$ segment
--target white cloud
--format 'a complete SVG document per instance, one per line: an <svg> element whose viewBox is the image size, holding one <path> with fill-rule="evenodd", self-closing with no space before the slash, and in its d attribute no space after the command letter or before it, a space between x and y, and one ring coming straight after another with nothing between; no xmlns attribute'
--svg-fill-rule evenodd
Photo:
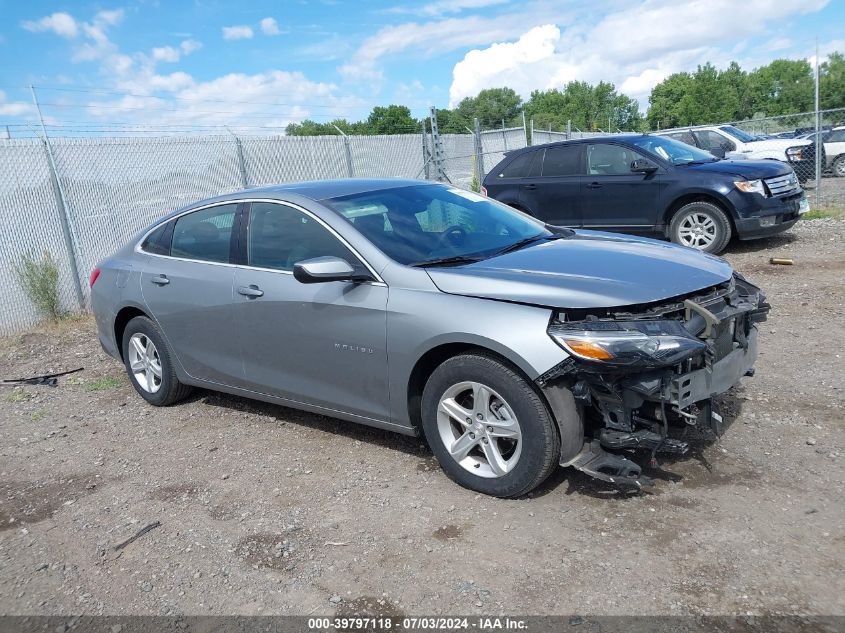
<svg viewBox="0 0 845 633"><path fill-rule="evenodd" d="M404 14L413 14L431 17L435 17L447 14L455 14L467 10L479 9L493 6L506 4L510 0L437 0L418 6L399 6L386 9L383 13Z"/></svg>
<svg viewBox="0 0 845 633"><path fill-rule="evenodd" d="M32 21L26 21L22 23L24 29L34 32L38 32L51 31L58 35L68 38L74 38L78 35L79 29L76 21L70 14L63 12L57 12L48 16L44 16L38 20Z"/></svg>
<svg viewBox="0 0 845 633"><path fill-rule="evenodd" d="M222 31L224 39L228 40L251 39L254 34L253 30L251 27L243 25L236 25L238 26L223 27Z"/></svg>
<svg viewBox="0 0 845 633"><path fill-rule="evenodd" d="M104 10L97 13L94 18L94 22L105 25L114 26L120 23L124 17L124 9L116 9L114 10Z"/></svg>
<svg viewBox="0 0 845 633"><path fill-rule="evenodd" d="M262 32L266 35L277 35L281 33L279 26L276 20L272 17L266 17L260 21L260 28Z"/></svg>
<svg viewBox="0 0 845 633"><path fill-rule="evenodd" d="M181 42L179 46L181 50L184 55L189 55L201 49L202 47L202 43L196 40L188 39Z"/></svg>
<svg viewBox="0 0 845 633"><path fill-rule="evenodd" d="M644 105L650 90L655 84L673 72L692 69L707 60L721 66L729 62L730 48L740 37L731 29L725 29L724 17L736 9L733 0L679 3L672 0L650 0L644 3L608 14L594 24L579 22L561 30L553 24L526 29L516 41L500 41L481 49L471 50L453 67L453 79L450 89L450 106L454 106L464 97L473 96L484 88L504 85L512 87L525 98L532 90L559 87L572 80L609 81ZM779 24L795 15L817 11L825 6L829 0L783 0L773 6L769 0L747 0L743 6L743 13L758 16L752 21L744 23L742 38L765 33L771 24Z"/></svg>
<svg viewBox="0 0 845 633"><path fill-rule="evenodd" d="M152 49L152 60L173 63L178 62L180 58L180 51L174 47L168 46L156 47Z"/></svg>
<svg viewBox="0 0 845 633"><path fill-rule="evenodd" d="M0 115L5 116L20 116L28 114L33 110L32 104L25 102L8 102L6 99L6 94L0 89Z"/></svg>

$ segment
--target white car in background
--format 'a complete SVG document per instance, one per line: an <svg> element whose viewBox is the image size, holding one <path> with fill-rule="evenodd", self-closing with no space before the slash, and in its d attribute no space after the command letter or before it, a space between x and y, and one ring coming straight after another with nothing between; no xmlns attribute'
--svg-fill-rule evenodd
<svg viewBox="0 0 845 633"><path fill-rule="evenodd" d="M787 154L788 149L812 145L812 141L807 139L765 139L730 125L720 125L718 126L699 126L681 129L660 131L655 134L667 136L698 147L722 157L727 154L732 153L742 154L746 159L772 159L793 163L798 154L794 152Z"/></svg>
<svg viewBox="0 0 845 633"><path fill-rule="evenodd" d="M839 126L834 128L822 137L826 158L826 167L830 169L834 176L841 177L845 177L845 126Z"/></svg>

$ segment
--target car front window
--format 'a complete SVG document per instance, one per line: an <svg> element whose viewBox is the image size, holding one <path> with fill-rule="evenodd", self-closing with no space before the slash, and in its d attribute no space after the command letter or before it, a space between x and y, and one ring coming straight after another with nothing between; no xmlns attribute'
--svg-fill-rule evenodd
<svg viewBox="0 0 845 633"><path fill-rule="evenodd" d="M451 258L484 259L522 240L553 235L542 223L503 204L471 192L447 186L430 184L400 187L326 199L321 202L337 212L387 255L401 264L423 264Z"/></svg>
<svg viewBox="0 0 845 633"><path fill-rule="evenodd" d="M711 162L716 160L713 155L687 144L671 138L660 136L645 135L628 139L628 141L646 152L677 165L682 165L700 162Z"/></svg>

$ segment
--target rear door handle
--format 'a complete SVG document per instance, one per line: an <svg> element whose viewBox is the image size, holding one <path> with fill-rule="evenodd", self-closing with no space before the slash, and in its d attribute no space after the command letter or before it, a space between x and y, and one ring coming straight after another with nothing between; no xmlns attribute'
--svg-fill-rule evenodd
<svg viewBox="0 0 845 633"><path fill-rule="evenodd" d="M260 297L264 295L264 291L260 289L257 285L253 284L248 286L241 286L237 288L238 293L244 296L251 298L255 298Z"/></svg>
<svg viewBox="0 0 845 633"><path fill-rule="evenodd" d="M535 184L525 184L527 185L523 185L523 188L527 190L535 190L537 189L537 185Z"/></svg>
<svg viewBox="0 0 845 633"><path fill-rule="evenodd" d="M598 189L603 188L601 184L597 182L593 182L587 185L586 184L586 188L593 189Z"/></svg>
<svg viewBox="0 0 845 633"><path fill-rule="evenodd" d="M157 285L162 286L169 284L170 280L164 274L155 276L150 279L151 282Z"/></svg>

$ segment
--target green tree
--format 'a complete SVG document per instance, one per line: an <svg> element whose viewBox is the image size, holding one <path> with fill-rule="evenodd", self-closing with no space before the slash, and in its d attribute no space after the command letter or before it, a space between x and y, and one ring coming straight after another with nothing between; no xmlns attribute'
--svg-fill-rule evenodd
<svg viewBox="0 0 845 633"><path fill-rule="evenodd" d="M399 105L390 105L386 107L378 106L374 107L366 122L368 134L404 134L413 133L420 129L420 125L418 121L412 117L408 107Z"/></svg>
<svg viewBox="0 0 845 633"><path fill-rule="evenodd" d="M504 87L502 88L491 88L482 90L474 97L464 98L455 109L455 113L470 125L474 118L478 118L483 128L498 127L505 121L506 125L514 125L519 117L522 101L518 94L512 88ZM438 115L438 124L440 124L440 119Z"/></svg>
<svg viewBox="0 0 845 633"><path fill-rule="evenodd" d="M814 88L813 69L806 60L777 59L767 65L756 69L749 73L748 80L752 111L763 112L767 116L797 113L812 110L814 106Z"/></svg>
<svg viewBox="0 0 845 633"><path fill-rule="evenodd" d="M581 130L634 129L640 126L641 118L637 102L624 94L619 94L612 83L602 82L594 86L586 82L576 81L567 83L562 90L533 91L524 108L526 115L533 118L535 127L539 129L551 127L559 131L566 127L567 121L571 121L573 127Z"/></svg>
<svg viewBox="0 0 845 633"><path fill-rule="evenodd" d="M845 107L845 57L842 53L836 52L832 52L828 57L826 61L821 64L819 69L820 75L820 104L822 109L842 108Z"/></svg>

